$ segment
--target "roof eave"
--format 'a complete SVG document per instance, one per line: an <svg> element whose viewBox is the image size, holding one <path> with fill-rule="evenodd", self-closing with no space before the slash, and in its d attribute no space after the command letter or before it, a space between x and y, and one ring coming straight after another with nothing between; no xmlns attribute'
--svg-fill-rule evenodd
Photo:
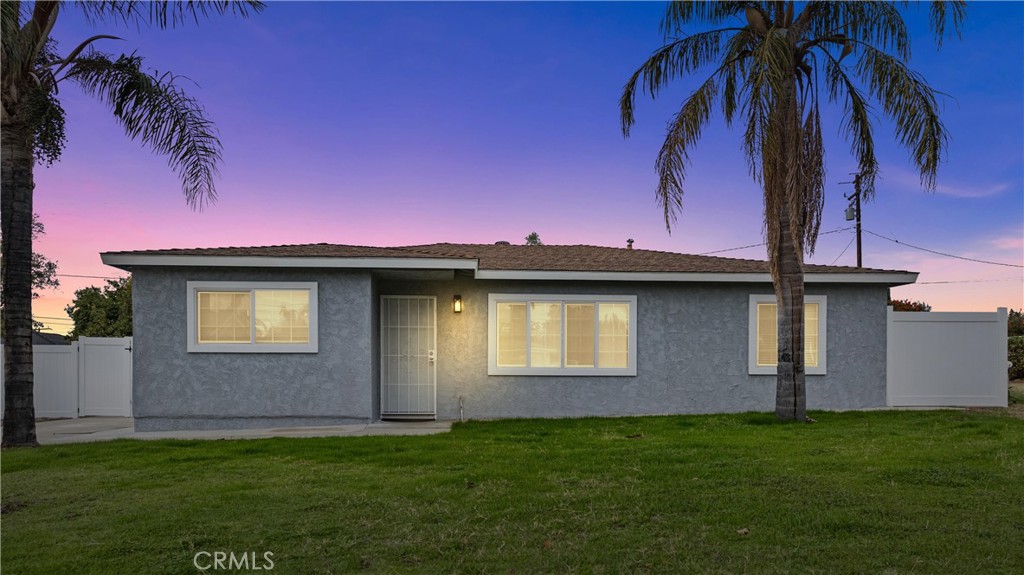
<svg viewBox="0 0 1024 575"><path fill-rule="evenodd" d="M144 254L122 253L101 253L101 259L104 264L127 270L137 267L166 266L175 267L272 267L297 268L396 269L456 269L475 270L478 266L476 260L460 258L404 258L370 257L242 256Z"/></svg>
<svg viewBox="0 0 1024 575"><path fill-rule="evenodd" d="M505 280L683 282L771 283L771 276L767 273L697 272L653 272L506 270L479 269L477 260L468 258L424 257L400 258L376 257L239 256L148 254L110 252L100 254L104 264L129 271L137 267L165 266L172 267L255 267L432 270L472 270L476 279ZM805 273L805 283L811 284L828 283L905 285L916 282L918 274L913 272L877 272Z"/></svg>

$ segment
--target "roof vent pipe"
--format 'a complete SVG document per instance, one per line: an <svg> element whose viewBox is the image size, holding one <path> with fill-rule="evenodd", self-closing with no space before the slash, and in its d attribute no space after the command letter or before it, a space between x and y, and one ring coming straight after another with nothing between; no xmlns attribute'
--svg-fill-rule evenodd
<svg viewBox="0 0 1024 575"><path fill-rule="evenodd" d="M628 250L632 250L634 241L631 237L630 239L627 239L627 248Z"/></svg>

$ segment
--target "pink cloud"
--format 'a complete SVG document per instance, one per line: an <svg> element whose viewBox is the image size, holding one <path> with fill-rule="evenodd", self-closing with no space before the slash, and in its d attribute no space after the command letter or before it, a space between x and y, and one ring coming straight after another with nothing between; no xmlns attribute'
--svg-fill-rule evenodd
<svg viewBox="0 0 1024 575"><path fill-rule="evenodd" d="M961 182L949 183L939 183L936 187L935 192L942 195L960 198L983 198L997 196L1010 189L1010 182L982 182L965 183ZM916 191L922 190L919 175L903 169L895 168L886 171L883 175L883 182L887 184L895 184L901 187Z"/></svg>
<svg viewBox="0 0 1024 575"><path fill-rule="evenodd" d="M1001 250L1016 251L1018 256L1023 249L1024 251L1024 237L1020 233L1015 235L1008 235L991 240L991 244L995 247Z"/></svg>

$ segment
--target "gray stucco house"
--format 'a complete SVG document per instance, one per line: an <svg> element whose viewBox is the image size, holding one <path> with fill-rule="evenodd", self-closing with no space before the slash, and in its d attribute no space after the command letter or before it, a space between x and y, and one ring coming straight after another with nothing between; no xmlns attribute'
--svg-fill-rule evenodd
<svg viewBox="0 0 1024 575"><path fill-rule="evenodd" d="M137 430L155 430L327 425L390 419L446 419L728 412L771 409L774 404L775 304L767 262L593 246L520 246L501 243L493 245L444 244L398 247L370 247L322 244L240 248L180 249L103 253L103 263L133 272L134 354L133 413ZM806 270L808 407L842 409L886 406L886 307L888 287L915 282L916 272L808 265Z"/></svg>

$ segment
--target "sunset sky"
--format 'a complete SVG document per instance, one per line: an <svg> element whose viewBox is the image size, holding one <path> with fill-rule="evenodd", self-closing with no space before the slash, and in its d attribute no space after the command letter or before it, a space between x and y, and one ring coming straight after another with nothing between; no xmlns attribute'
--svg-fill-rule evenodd
<svg viewBox="0 0 1024 575"><path fill-rule="evenodd" d="M201 212L190 210L166 161L126 138L106 108L67 84L59 92L67 112L68 147L58 165L36 168L35 208L47 230L35 250L59 262L62 287L35 300L33 313L59 333L71 327L63 311L77 289L103 280L72 276L123 276L100 262L100 251L327 242L383 246L440 242L518 242L535 230L545 243L620 246L633 237L637 248L702 254L762 242L762 194L748 174L739 144L741 131L727 129L718 116L692 155L682 215L670 236L654 199L654 163L668 119L703 77L681 80L656 101L638 101L638 123L628 140L619 131L618 97L627 78L663 40L658 31L664 3L274 3L252 20L224 17L173 30L90 25L69 6L53 33L65 51L95 33L112 33L125 39L96 44L110 53L137 51L152 69L186 75L180 82L202 102L217 125L225 149L217 203ZM919 271L919 284L893 290L893 297L926 300L937 312L1024 307L1024 34L1024 3L972 3L964 35L937 50L930 37L924 8L905 11L912 32L913 66L944 94L942 116L952 137L936 194L923 193L906 151L894 142L891 128L877 108L876 142L883 172L875 201L864 205L864 229L918 247L1011 266L976 263L927 253L865 233L865 266ZM828 173L823 232L849 227L843 216L854 162L838 132L840 109L825 115ZM811 263L855 265L852 229L821 236ZM765 247L757 246L718 255L764 260Z"/></svg>

